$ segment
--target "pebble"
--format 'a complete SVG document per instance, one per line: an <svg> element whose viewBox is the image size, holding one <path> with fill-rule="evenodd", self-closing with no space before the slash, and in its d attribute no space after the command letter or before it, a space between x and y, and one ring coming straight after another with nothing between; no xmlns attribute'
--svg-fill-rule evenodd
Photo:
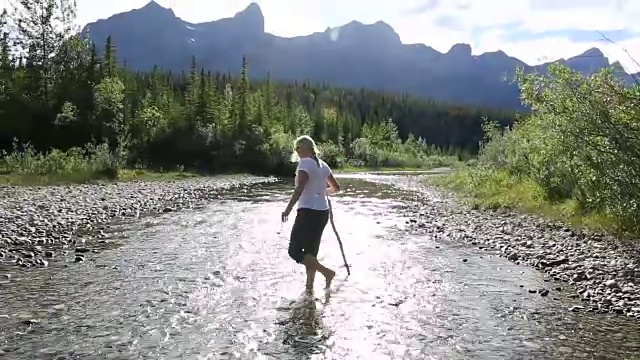
<svg viewBox="0 0 640 360"><path fill-rule="evenodd" d="M160 213L168 213L195 206L206 201L220 198L222 191L264 182L276 182L276 178L259 177L247 175L194 178L177 181L157 182L131 182L41 187L1 186L0 197L0 265L19 266L24 268L45 267L58 255L73 254L72 258L77 264L85 261L87 256L99 253L96 244L107 244L109 223L114 220L135 218L145 214Z"/></svg>
<svg viewBox="0 0 640 360"><path fill-rule="evenodd" d="M428 235L437 241L448 242L465 242L488 253L503 257L517 264L531 266L548 275L549 279L565 283L571 286L554 287L556 292L562 290L567 296L593 304L598 312L619 314L640 319L640 267L639 246L629 242L622 242L609 235L573 229L559 223L550 222L537 216L518 213L507 209L485 210L467 206L454 195L428 185L421 184L411 189L418 190L420 194L411 208L411 218L407 223L408 227L417 233ZM528 289L529 293L548 297L550 289ZM574 306L568 309L573 312L582 310L582 306Z"/></svg>

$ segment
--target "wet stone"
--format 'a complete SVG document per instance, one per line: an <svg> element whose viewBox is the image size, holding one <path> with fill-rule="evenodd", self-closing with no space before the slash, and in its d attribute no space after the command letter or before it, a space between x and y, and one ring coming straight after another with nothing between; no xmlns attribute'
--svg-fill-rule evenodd
<svg viewBox="0 0 640 360"><path fill-rule="evenodd" d="M605 286L606 286L611 289L615 289L619 286L616 280L612 279L605 282Z"/></svg>
<svg viewBox="0 0 640 360"><path fill-rule="evenodd" d="M221 192L231 189L235 189L258 183L274 182L278 179L252 176L237 176L226 178L195 178L169 182L132 182L124 183L39 187L2 186L3 196L0 200L0 259L4 265L13 265L27 268L31 267L46 266L47 262L41 258L54 258L56 250L76 245L75 253L79 254L90 253L94 251L89 243L97 243L99 239L106 241L109 235L106 231L109 222L117 218L135 218L143 214L176 211L217 198ZM88 237L87 246L84 239L74 238L81 232ZM75 257L75 262L82 262L83 258ZM16 261L5 261L17 257Z"/></svg>
<svg viewBox="0 0 640 360"><path fill-rule="evenodd" d="M551 280L580 288L577 294L568 294L568 298L579 298L585 303L597 304L599 311L618 313L640 300L640 263L637 259L637 251L630 250L628 246L609 235L581 230L575 230L563 225L551 223L540 217L516 213L507 209L484 210L477 207L470 207L452 194L446 193L422 182L418 190L424 196L415 202L421 216L409 225L418 232L438 233L443 241L463 242L490 253L494 253L512 262L531 266L548 275L544 282ZM528 289L529 293L549 294L536 289ZM549 286L549 288L561 291L562 286ZM491 261L489 256L480 261ZM620 300L625 300L624 306L620 305Z"/></svg>

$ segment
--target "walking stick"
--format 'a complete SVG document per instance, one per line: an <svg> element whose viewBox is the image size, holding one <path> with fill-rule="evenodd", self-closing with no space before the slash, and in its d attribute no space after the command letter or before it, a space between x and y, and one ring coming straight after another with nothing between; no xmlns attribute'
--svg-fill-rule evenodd
<svg viewBox="0 0 640 360"><path fill-rule="evenodd" d="M347 274L350 275L350 269L348 264L346 258L344 251L342 242L340 237L337 231L334 221L332 207L331 201L329 198L328 200L330 215L330 221L335 235L338 241L341 253L343 258L344 264L347 270Z"/></svg>

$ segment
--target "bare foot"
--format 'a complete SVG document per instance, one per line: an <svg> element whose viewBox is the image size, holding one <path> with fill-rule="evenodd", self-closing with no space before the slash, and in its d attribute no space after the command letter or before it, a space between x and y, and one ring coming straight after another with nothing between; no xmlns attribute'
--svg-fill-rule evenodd
<svg viewBox="0 0 640 360"><path fill-rule="evenodd" d="M336 272L332 270L328 270L328 274L326 276L325 274L326 283L326 287L327 289L330 288L331 283L336 274Z"/></svg>
<svg viewBox="0 0 640 360"><path fill-rule="evenodd" d="M306 295L314 295L312 294L314 293L313 286L307 286L306 285L305 290Z"/></svg>

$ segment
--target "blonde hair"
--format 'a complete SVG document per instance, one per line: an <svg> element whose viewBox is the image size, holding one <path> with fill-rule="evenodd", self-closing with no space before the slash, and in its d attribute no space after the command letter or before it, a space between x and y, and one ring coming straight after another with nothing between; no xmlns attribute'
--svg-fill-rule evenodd
<svg viewBox="0 0 640 360"><path fill-rule="evenodd" d="M294 142L294 150L291 157L292 162L299 162L299 156L295 150L297 147L301 147L311 152L313 158L320 167L320 164L318 156L320 153L317 147L315 142L309 135L304 135L297 138Z"/></svg>

